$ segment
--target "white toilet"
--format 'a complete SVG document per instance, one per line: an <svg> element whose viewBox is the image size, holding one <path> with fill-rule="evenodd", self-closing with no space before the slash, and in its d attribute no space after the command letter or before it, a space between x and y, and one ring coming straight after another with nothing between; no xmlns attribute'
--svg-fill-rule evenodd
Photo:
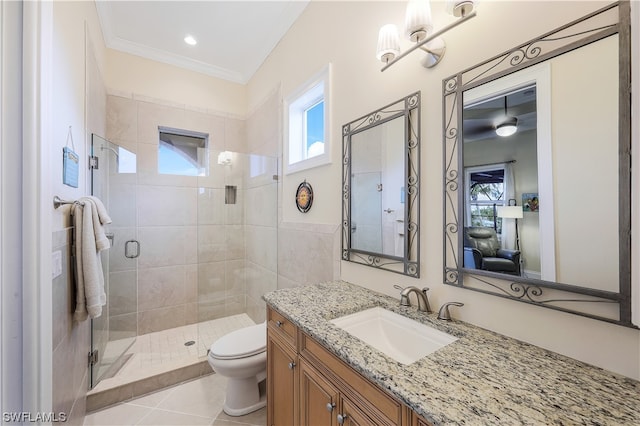
<svg viewBox="0 0 640 426"><path fill-rule="evenodd" d="M265 384L266 374L266 322L259 324L234 331L220 338L211 345L208 357L208 361L213 370L220 375L228 378L226 396L223 409L229 416L242 416L266 406L266 388Z"/></svg>

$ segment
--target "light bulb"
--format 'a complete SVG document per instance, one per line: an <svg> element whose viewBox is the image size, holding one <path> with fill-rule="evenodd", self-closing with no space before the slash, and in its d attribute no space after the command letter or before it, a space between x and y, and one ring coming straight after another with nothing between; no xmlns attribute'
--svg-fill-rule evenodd
<svg viewBox="0 0 640 426"><path fill-rule="evenodd" d="M496 126L496 134L502 137L512 136L517 130L517 118L513 117L508 117L505 121Z"/></svg>
<svg viewBox="0 0 640 426"><path fill-rule="evenodd" d="M430 4L429 4L428 0L410 0L407 6L405 18L405 34L407 38L414 42L420 41L430 34L433 29Z"/></svg>
<svg viewBox="0 0 640 426"><path fill-rule="evenodd" d="M399 39L398 30L395 24L387 24L382 27L379 32L376 57L383 62L387 63L391 61L400 54Z"/></svg>

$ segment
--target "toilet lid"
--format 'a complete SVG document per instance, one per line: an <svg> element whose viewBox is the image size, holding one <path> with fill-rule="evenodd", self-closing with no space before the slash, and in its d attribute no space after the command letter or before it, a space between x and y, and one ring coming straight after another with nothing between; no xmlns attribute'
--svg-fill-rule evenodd
<svg viewBox="0 0 640 426"><path fill-rule="evenodd" d="M258 354L266 350L266 323L263 323L243 328L227 334L214 342L210 348L210 355L219 359L224 359L243 358Z"/></svg>

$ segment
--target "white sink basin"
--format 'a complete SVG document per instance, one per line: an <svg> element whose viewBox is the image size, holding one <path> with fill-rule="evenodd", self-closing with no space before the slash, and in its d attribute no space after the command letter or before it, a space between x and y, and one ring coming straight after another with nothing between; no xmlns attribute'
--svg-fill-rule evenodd
<svg viewBox="0 0 640 426"><path fill-rule="evenodd" d="M459 339L421 323L380 307L375 307L331 320L332 323L402 364L408 365L441 348Z"/></svg>

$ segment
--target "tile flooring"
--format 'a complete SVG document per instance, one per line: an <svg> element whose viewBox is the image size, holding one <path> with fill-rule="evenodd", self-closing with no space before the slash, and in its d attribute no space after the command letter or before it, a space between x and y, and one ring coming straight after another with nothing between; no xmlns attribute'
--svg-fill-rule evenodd
<svg viewBox="0 0 640 426"><path fill-rule="evenodd" d="M171 387L142 397L88 414L85 418L84 425L110 425L114 426L129 425L206 425L219 426L266 425L266 409L262 409L244 416L232 417L225 414L222 410L226 386L226 378L215 373L207 376Z"/></svg>
<svg viewBox="0 0 640 426"><path fill-rule="evenodd" d="M247 314L239 314L222 318L156 332L140 335L125 353L130 356L125 365L112 377L102 380L92 392L98 392L169 371L193 364L206 359L207 351L212 343L219 338L232 331L255 324ZM116 341L108 344L103 359L115 358L123 352L122 344ZM184 346L186 341L195 341L193 346Z"/></svg>

